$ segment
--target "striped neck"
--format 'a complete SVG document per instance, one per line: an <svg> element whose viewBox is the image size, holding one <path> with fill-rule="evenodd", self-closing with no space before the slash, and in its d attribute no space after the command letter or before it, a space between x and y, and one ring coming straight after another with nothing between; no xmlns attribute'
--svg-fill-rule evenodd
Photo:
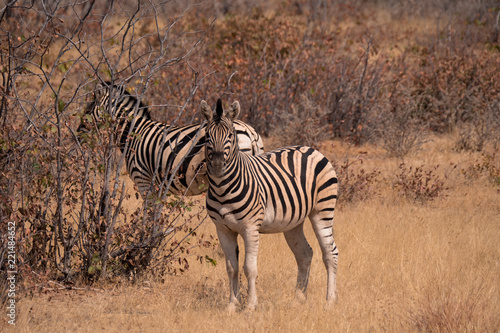
<svg viewBox="0 0 500 333"><path fill-rule="evenodd" d="M144 121L151 120L151 117L147 107L136 97L128 93L124 86L116 86L109 86L96 93L96 98L93 103L93 116L95 120L104 119L104 115L108 114L115 123L116 133L120 139L119 148L123 152L129 135L133 133ZM132 131L130 130L133 126Z"/></svg>

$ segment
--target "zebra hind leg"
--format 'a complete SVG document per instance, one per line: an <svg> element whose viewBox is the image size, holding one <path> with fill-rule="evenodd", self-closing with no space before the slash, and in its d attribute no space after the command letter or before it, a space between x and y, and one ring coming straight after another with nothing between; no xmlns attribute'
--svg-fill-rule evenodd
<svg viewBox="0 0 500 333"><path fill-rule="evenodd" d="M237 238L238 234L229 230L221 228L217 228L217 232L219 240L225 256L226 268L229 280L230 288L230 292L228 310L230 312L235 312L236 308L239 303L239 265L238 261L239 253Z"/></svg>
<svg viewBox="0 0 500 333"><path fill-rule="evenodd" d="M336 279L338 260L338 250L333 237L333 211L327 210L322 212L311 214L310 217L311 222L322 252L323 261L327 271L327 293L326 297L327 305L330 305L334 303L336 299Z"/></svg>
<svg viewBox="0 0 500 333"><path fill-rule="evenodd" d="M296 289L296 296L299 301L305 301L311 263L313 255L313 251L308 243L303 231L303 223L291 230L284 232L284 235L288 245L294 254L298 267L298 271Z"/></svg>

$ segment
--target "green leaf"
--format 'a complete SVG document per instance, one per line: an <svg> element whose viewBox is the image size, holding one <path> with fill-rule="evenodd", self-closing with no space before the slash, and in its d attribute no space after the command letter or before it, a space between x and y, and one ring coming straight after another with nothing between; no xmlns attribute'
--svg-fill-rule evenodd
<svg viewBox="0 0 500 333"><path fill-rule="evenodd" d="M60 113L64 110L65 106L64 100L63 102L61 99L58 99L58 110Z"/></svg>
<svg viewBox="0 0 500 333"><path fill-rule="evenodd" d="M205 257L205 261L213 266L216 266L217 265L217 261L215 259L211 258L207 255Z"/></svg>

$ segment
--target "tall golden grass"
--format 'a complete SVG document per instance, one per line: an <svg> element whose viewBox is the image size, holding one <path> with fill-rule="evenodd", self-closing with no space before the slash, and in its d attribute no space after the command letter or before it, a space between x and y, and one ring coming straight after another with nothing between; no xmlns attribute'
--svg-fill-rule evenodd
<svg viewBox="0 0 500 333"><path fill-rule="evenodd" d="M310 225L306 221L306 234L315 253L312 265L307 301L303 304L293 299L297 267L282 235L262 235L259 257L258 293L260 302L256 312L239 311L231 316L226 312L228 284L223 257L217 250L199 249L217 260L218 265L214 267L206 263L192 263L189 272L179 276L164 276L164 282L143 279L134 285L126 283L106 284L74 290L59 289L55 283L53 290L44 289L19 299L16 330L22 332L92 332L96 331L117 332L345 332L497 332L500 327L500 194L498 186L478 174L471 178L468 168L479 159L479 155L454 153L446 147L452 144L450 139L437 138L406 163L433 165L438 162L442 165L452 162L459 165L448 177L446 195L425 203L418 203L400 197L391 186L391 180L398 161L384 157L383 153L372 147L349 148L340 144L326 145L322 148L332 161L362 150L367 152L364 168L375 166L383 172L379 193L366 201L349 204L340 204L336 213L335 236L340 252L338 279L338 301L332 309L325 309L326 275L319 249ZM246 280L241 272L243 304L246 302ZM213 225L206 223L203 231L215 234ZM2 320L0 326L3 332L7 326L6 320Z"/></svg>

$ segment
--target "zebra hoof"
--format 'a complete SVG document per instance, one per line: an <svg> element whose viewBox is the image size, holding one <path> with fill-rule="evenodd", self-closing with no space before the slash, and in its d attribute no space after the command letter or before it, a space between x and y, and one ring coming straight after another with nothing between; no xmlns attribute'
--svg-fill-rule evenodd
<svg viewBox="0 0 500 333"><path fill-rule="evenodd" d="M254 312L257 306L256 304L248 304L246 308L246 312Z"/></svg>
<svg viewBox="0 0 500 333"><path fill-rule="evenodd" d="M332 309L337 301L338 300L334 297L329 299L328 299L325 304L324 309L327 310L328 310Z"/></svg>
<svg viewBox="0 0 500 333"><path fill-rule="evenodd" d="M296 289L295 294L295 298L299 303L304 304L306 302L307 298L305 293L301 290L300 289Z"/></svg>
<svg viewBox="0 0 500 333"><path fill-rule="evenodd" d="M236 312L237 308L237 304L233 303L230 303L227 307L227 309L226 309L229 314L234 314Z"/></svg>

